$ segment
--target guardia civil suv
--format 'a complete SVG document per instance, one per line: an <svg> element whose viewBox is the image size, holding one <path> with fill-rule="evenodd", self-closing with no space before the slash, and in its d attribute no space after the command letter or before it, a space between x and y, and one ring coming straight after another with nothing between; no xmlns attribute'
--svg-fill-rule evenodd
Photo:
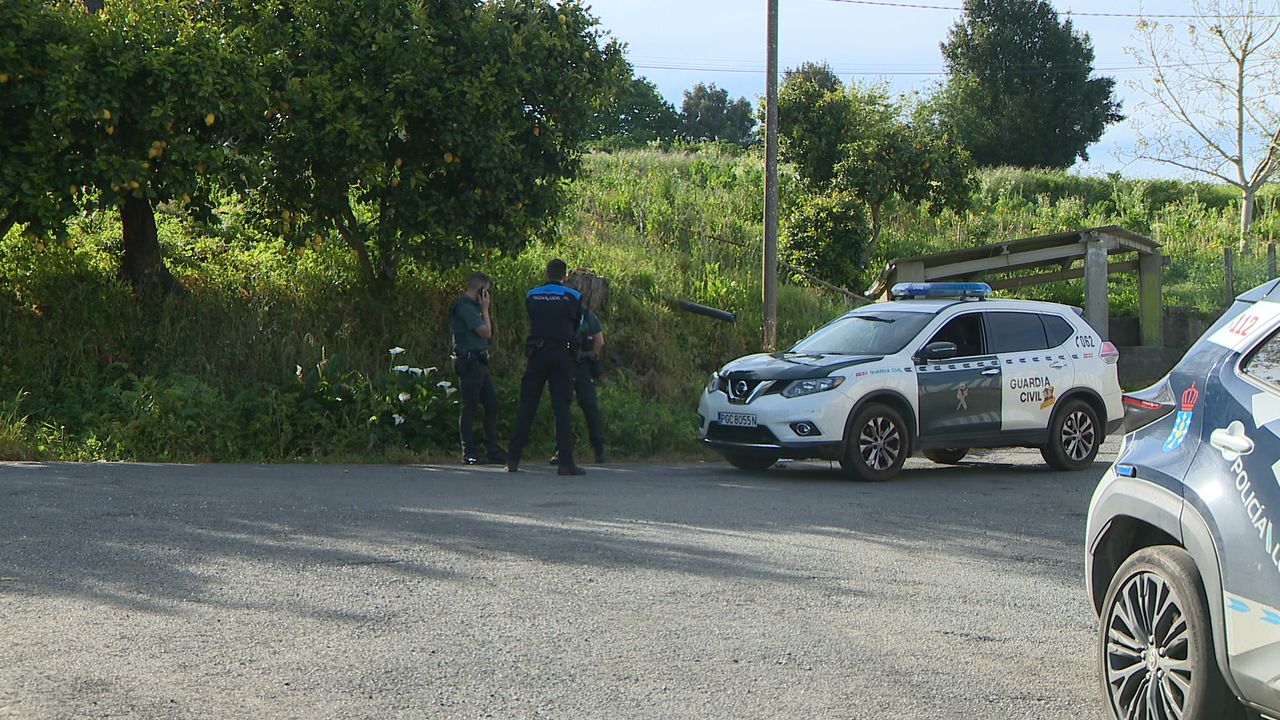
<svg viewBox="0 0 1280 720"><path fill-rule="evenodd" d="M712 375L699 404L700 439L739 469L766 469L781 459L837 459L847 473L861 480L882 481L896 476L908 456L918 451L938 463L957 463L974 447L1026 446L1040 448L1045 461L1056 469L1077 470L1090 466L1105 435L1118 428L1124 416L1116 364L1119 351L1088 324L1075 308L1054 303L991 299L986 283L903 283L892 288L893 301L864 306L838 317L785 352L752 355L732 361Z"/></svg>

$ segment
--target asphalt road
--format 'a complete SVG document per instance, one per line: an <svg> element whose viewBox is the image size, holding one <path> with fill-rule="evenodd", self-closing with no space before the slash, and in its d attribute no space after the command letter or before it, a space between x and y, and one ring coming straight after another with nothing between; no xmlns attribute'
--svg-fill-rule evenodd
<svg viewBox="0 0 1280 720"><path fill-rule="evenodd" d="M1092 660L1095 620L1085 598L1082 563L1085 515L1092 488L1117 448L1113 440L1091 471L1052 473L1034 451L993 451L957 468L912 459L903 475L888 484L851 483L823 463L746 474L722 464L604 466L581 478L562 478L543 465L512 476L498 468L0 463L0 718L758 718L1096 718L1099 696Z"/></svg>

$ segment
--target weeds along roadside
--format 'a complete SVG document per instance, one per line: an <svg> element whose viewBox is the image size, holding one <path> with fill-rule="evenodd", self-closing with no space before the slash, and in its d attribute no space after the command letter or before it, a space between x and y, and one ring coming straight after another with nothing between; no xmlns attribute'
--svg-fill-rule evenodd
<svg viewBox="0 0 1280 720"><path fill-rule="evenodd" d="M447 310L472 267L449 272L404 268L397 287L384 297L369 297L354 285L356 274L346 250L329 242L294 253L245 229L230 211L223 227L208 231L162 215L161 238L170 266L192 293L157 304L138 303L114 276L117 226L108 215L79 220L71 235L73 247L49 247L13 231L0 245L0 457L166 461L407 461L456 455L456 397L449 393ZM477 264L493 276L496 329L494 371L503 403L500 427L504 439L514 418L525 330L522 293L540 282L545 260L557 255L610 279L609 298L601 313L608 341L601 399L614 456L638 458L696 453L696 400L710 369L759 347L759 207L763 165L750 153L641 151L588 156L556 246L534 242L522 256ZM1167 303L1210 311L1221 303L1221 246L1234 243L1235 215L1230 194L1208 185L991 170L970 211L937 215L894 211L887 222L879 254L886 259L1094 225L1120 224L1164 242L1175 264L1165 270ZM787 345L848 307L842 300L784 282L780 300L780 340ZM685 299L738 313L735 326L676 311L667 298ZM1037 288L1032 296L1079 304L1083 295L1077 281ZM1237 260L1237 288L1249 287L1265 273L1265 255ZM1136 287L1116 275L1113 306L1119 315L1136 304ZM1263 199L1257 234L1266 239L1277 219L1274 194ZM544 402L531 446L551 449L550 413ZM784 181L784 209L793 184Z"/></svg>
<svg viewBox="0 0 1280 720"><path fill-rule="evenodd" d="M456 456L456 408L448 365L447 310L472 268L446 272L407 268L389 294L373 298L356 287L351 259L340 245L326 243L295 253L238 225L232 212L226 224L211 232L162 214L161 238L169 266L192 292L160 303L137 302L115 277L116 225L108 216L91 216L76 223L69 246L49 246L14 231L0 243L0 338L0 398L0 457L161 461L397 461ZM494 370L503 404L500 428L505 439L514 418L526 323L522 299L526 289L540 283L547 258L557 255L610 279L609 298L601 314L609 341L601 397L614 457L642 457L696 454L696 400L710 369L758 347L759 312L758 255L744 260L735 246L709 247L703 252L673 246L664 234L642 236L613 221L578 231L567 221L561 243L554 248L535 242L524 255L479 265L493 276L496 325ZM795 340L843 308L795 287L785 292L799 311L788 314L783 336ZM739 313L743 322L732 325L676 311L667 299L674 296ZM545 402L532 442L551 448L550 412ZM701 200L700 216L711 217L724 206ZM755 189L744 183L735 202L746 204ZM670 197L679 202L681 178L676 178Z"/></svg>

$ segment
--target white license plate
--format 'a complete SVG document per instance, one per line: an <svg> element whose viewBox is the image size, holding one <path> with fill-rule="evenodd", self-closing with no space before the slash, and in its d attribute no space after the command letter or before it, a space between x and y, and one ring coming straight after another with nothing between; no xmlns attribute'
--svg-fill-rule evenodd
<svg viewBox="0 0 1280 720"><path fill-rule="evenodd" d="M752 414L732 413L721 412L719 415L719 424L722 426L747 427L757 427L756 416Z"/></svg>

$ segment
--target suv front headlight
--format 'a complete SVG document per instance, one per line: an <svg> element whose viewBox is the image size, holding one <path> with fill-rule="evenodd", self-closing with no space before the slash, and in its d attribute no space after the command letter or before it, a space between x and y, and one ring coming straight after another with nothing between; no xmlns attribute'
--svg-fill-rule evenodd
<svg viewBox="0 0 1280 720"><path fill-rule="evenodd" d="M712 373L706 387L706 392L709 393L714 392L718 390L720 377L718 371Z"/></svg>
<svg viewBox="0 0 1280 720"><path fill-rule="evenodd" d="M791 398L828 391L837 387L844 381L845 377L832 377L798 380L791 383L781 393L783 397Z"/></svg>

